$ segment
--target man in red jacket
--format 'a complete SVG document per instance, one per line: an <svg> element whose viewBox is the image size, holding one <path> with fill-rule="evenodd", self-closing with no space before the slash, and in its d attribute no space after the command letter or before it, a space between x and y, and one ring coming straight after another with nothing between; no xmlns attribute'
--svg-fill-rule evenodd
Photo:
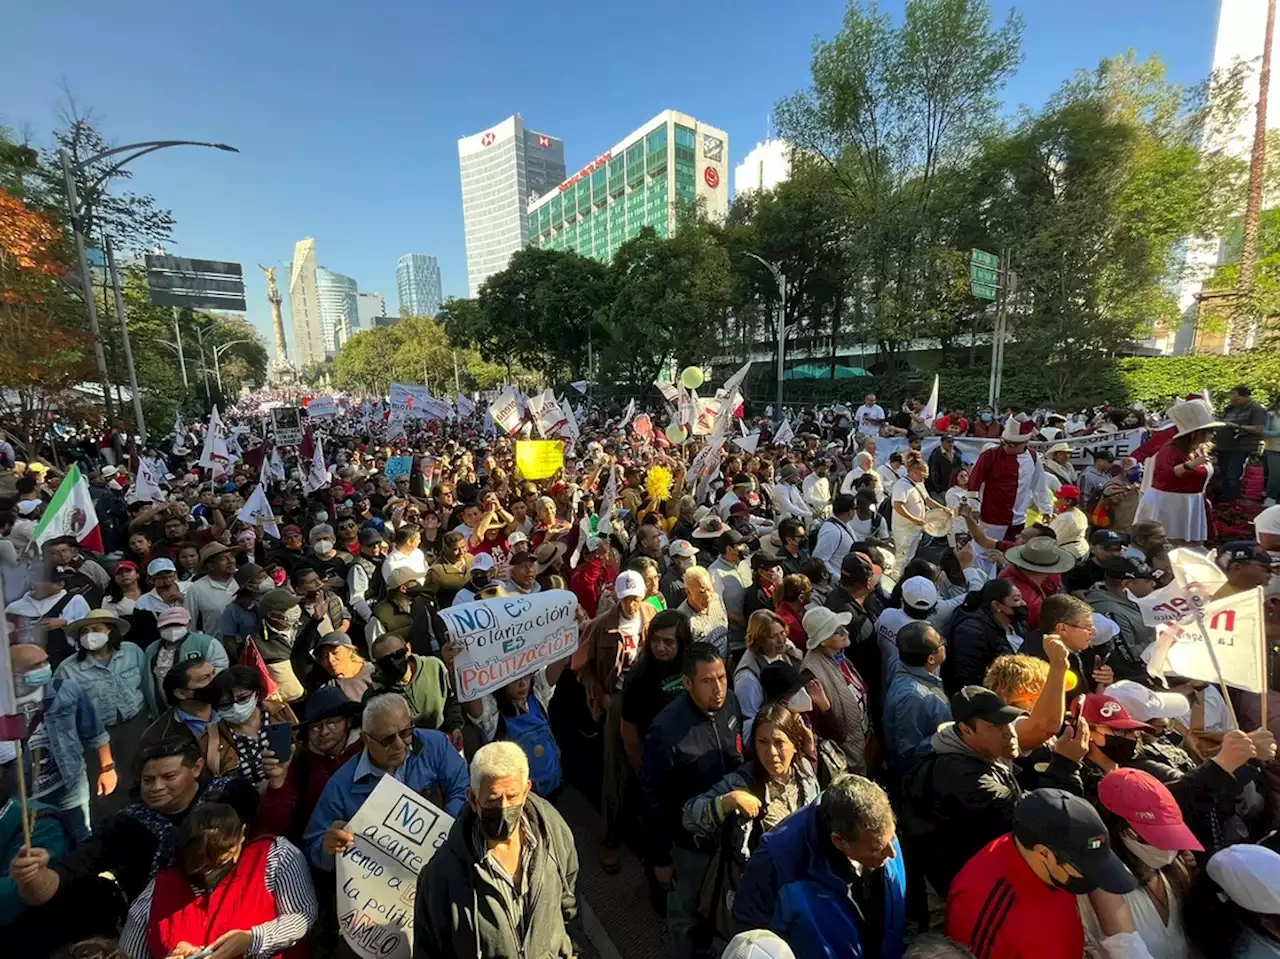
<svg viewBox="0 0 1280 959"><path fill-rule="evenodd" d="M968 490L982 493L979 518L985 532L995 540L1013 539L1025 524L1028 507L1033 503L1044 514L1052 514L1052 497L1048 489L1042 462L1027 448L1035 427L1033 422L1011 418L1006 423L998 444L983 450L970 472Z"/></svg>
<svg viewBox="0 0 1280 959"><path fill-rule="evenodd" d="M593 619L597 616L599 599L608 580L605 559L607 544L605 540L596 536L590 536L585 542L581 561L571 572L569 585L571 590L577 596L580 607L589 619Z"/></svg>
<svg viewBox="0 0 1280 959"><path fill-rule="evenodd" d="M1111 849L1107 829L1095 809L1087 801L1058 789L1038 789L1024 796L1014 812L1014 830L988 844L969 861L951 884L947 901L946 934L971 949L977 959L1080 959L1084 952L1084 935L1075 897L1100 890L1121 896L1137 888L1138 882Z"/></svg>

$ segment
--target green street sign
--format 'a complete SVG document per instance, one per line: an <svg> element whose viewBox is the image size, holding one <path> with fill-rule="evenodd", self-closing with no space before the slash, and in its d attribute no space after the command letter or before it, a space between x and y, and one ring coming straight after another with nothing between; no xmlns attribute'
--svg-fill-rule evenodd
<svg viewBox="0 0 1280 959"><path fill-rule="evenodd" d="M1000 264L999 257L994 254L974 248L971 251L971 263L975 265L985 267L993 270L998 269Z"/></svg>
<svg viewBox="0 0 1280 959"><path fill-rule="evenodd" d="M971 265L970 275L972 282L976 284L993 285L998 285L999 281L999 274L997 270L987 268L975 265Z"/></svg>
<svg viewBox="0 0 1280 959"><path fill-rule="evenodd" d="M995 285L973 282L972 284L972 292L975 298L984 299L994 301L998 299L997 288Z"/></svg>

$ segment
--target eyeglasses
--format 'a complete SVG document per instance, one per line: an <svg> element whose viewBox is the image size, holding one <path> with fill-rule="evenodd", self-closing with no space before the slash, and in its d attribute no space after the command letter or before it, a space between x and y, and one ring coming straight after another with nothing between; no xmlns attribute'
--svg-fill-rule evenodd
<svg viewBox="0 0 1280 959"><path fill-rule="evenodd" d="M1062 623L1061 626L1066 626L1078 630L1084 631L1090 634L1096 634L1096 625L1091 621L1084 625L1073 623Z"/></svg>
<svg viewBox="0 0 1280 959"><path fill-rule="evenodd" d="M233 704L245 705L254 699L255 695L253 692L244 691L234 695L233 699L226 699L219 702L219 709L230 708Z"/></svg>
<svg viewBox="0 0 1280 959"><path fill-rule="evenodd" d="M413 742L415 729L411 726L384 737L377 737L367 732L363 734L366 738L384 748L389 748L393 745L397 738L406 745L410 745Z"/></svg>
<svg viewBox="0 0 1280 959"><path fill-rule="evenodd" d="M348 721L343 717L332 717L319 720L311 724L311 728L317 731L329 733L339 729Z"/></svg>

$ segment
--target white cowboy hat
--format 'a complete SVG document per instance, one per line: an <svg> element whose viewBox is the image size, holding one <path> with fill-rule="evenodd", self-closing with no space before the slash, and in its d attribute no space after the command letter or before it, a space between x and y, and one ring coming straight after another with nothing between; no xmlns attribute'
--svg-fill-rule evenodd
<svg viewBox="0 0 1280 959"><path fill-rule="evenodd" d="M1016 567L1029 572L1049 574L1065 572L1075 566L1075 558L1058 544L1052 537L1045 536L1033 538L1023 545L1012 548L1006 554L1007 560Z"/></svg>
<svg viewBox="0 0 1280 959"><path fill-rule="evenodd" d="M1022 432L1023 423L1012 417L1006 421L1000 439L1005 442L1014 443L1026 443L1030 441L1032 437L1032 432Z"/></svg>
<svg viewBox="0 0 1280 959"><path fill-rule="evenodd" d="M1200 400L1189 400L1169 408L1168 415L1177 430L1174 439L1199 430L1217 428L1226 425L1224 422L1216 420L1207 402Z"/></svg>
<svg viewBox="0 0 1280 959"><path fill-rule="evenodd" d="M1071 444L1064 442L1059 442L1049 448L1045 452L1046 457L1062 452L1072 453L1073 449Z"/></svg>

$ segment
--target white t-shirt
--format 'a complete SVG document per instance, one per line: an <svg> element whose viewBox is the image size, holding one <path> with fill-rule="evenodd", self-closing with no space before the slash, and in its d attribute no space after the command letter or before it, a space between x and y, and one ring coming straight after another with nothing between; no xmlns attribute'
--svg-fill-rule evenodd
<svg viewBox="0 0 1280 959"><path fill-rule="evenodd" d="M893 515L893 529L895 533L911 533L919 530L919 526L899 515L895 505L902 502L906 512L917 519L923 521L926 507L924 494L920 486L911 482L907 477L897 481L893 488L892 501L895 507Z"/></svg>
<svg viewBox="0 0 1280 959"><path fill-rule="evenodd" d="M857 425L857 431L858 435L866 436L877 435L881 424L870 422L873 420L886 421L885 410L879 405L868 406L863 404L855 411L854 418Z"/></svg>
<svg viewBox="0 0 1280 959"><path fill-rule="evenodd" d="M383 563L382 570L384 580L389 580L392 572L400 567L410 567L420 578L425 579L427 571L427 563L421 549L416 548L407 554L395 549L389 552Z"/></svg>

